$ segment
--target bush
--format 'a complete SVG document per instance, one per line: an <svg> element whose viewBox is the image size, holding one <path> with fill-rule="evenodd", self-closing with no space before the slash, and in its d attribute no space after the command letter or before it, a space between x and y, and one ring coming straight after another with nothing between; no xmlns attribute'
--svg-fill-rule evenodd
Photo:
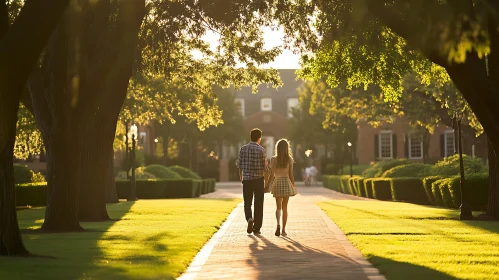
<svg viewBox="0 0 499 280"><path fill-rule="evenodd" d="M442 196L440 189L440 184L445 182L444 181L448 178L443 178L433 182L431 185L432 191L433 196L435 205L444 207L445 206L443 201Z"/></svg>
<svg viewBox="0 0 499 280"><path fill-rule="evenodd" d="M406 159L393 159L391 160L385 160L375 163L364 171L362 174L363 177L370 178L380 177L388 170L396 166L409 164L413 163Z"/></svg>
<svg viewBox="0 0 499 280"><path fill-rule="evenodd" d="M334 164L330 163L332 164L327 164L323 172L323 174L335 175L339 174L339 171L342 170L343 166L342 164Z"/></svg>
<svg viewBox="0 0 499 280"><path fill-rule="evenodd" d="M379 200L390 200L392 199L391 186L391 179L387 178L375 178L372 180L373 190L373 197Z"/></svg>
<svg viewBox="0 0 499 280"><path fill-rule="evenodd" d="M363 180L364 184L364 186L367 199L368 198L374 198L373 191L373 183L372 185L373 178L368 178Z"/></svg>
<svg viewBox="0 0 499 280"><path fill-rule="evenodd" d="M364 197L368 197L366 195L366 192L364 184L364 178L359 176L358 177L354 177L356 178L354 179L357 192L358 196Z"/></svg>
<svg viewBox="0 0 499 280"><path fill-rule="evenodd" d="M341 189L340 176L334 175L326 175L322 176L322 181L325 188L331 189L338 192L341 192Z"/></svg>
<svg viewBox="0 0 499 280"><path fill-rule="evenodd" d="M338 177L340 177L340 190L342 193L349 194L353 194L351 191L349 184L350 175L343 175Z"/></svg>
<svg viewBox="0 0 499 280"><path fill-rule="evenodd" d="M16 185L16 206L45 206L47 201L47 183L27 183L25 184L20 184Z"/></svg>
<svg viewBox="0 0 499 280"><path fill-rule="evenodd" d="M15 163L13 167L14 169L14 180L15 184L22 184L31 183L34 175L34 172L25 165L16 164Z"/></svg>
<svg viewBox="0 0 499 280"><path fill-rule="evenodd" d="M431 176L423 178L422 183L423 181L423 186L429 202L430 204L437 205L432 191L432 183L438 180L443 179L443 177L439 176Z"/></svg>
<svg viewBox="0 0 499 280"><path fill-rule="evenodd" d="M473 210L483 211L487 209L488 197L488 187L489 179L488 174L484 173L477 173L468 175L465 179L465 194L468 199L468 201L471 205Z"/></svg>
<svg viewBox="0 0 499 280"><path fill-rule="evenodd" d="M448 208L457 208L454 204L451 193L452 182L453 178L448 178L437 181L438 182L440 182L439 187L442 200L444 206Z"/></svg>
<svg viewBox="0 0 499 280"><path fill-rule="evenodd" d="M434 166L432 175L448 176L452 176L459 175L460 171L459 170L459 155L457 154L452 156L444 158L443 160L437 162ZM463 155L463 160L465 175L468 175L476 173L483 173L487 171L487 167L480 158Z"/></svg>
<svg viewBox="0 0 499 280"><path fill-rule="evenodd" d="M420 163L413 163L409 164L396 166L388 170L384 173L382 177L388 178L407 177L420 178L425 177L431 175L432 171L432 165Z"/></svg>
<svg viewBox="0 0 499 280"><path fill-rule="evenodd" d="M44 175L40 172L36 173L34 173L32 179L32 183L42 183L46 182L46 179Z"/></svg>
<svg viewBox="0 0 499 280"><path fill-rule="evenodd" d="M172 166L168 168L181 176L182 178L199 180L202 178L197 174L191 170L187 168L181 166L175 165L177 166Z"/></svg>
<svg viewBox="0 0 499 280"><path fill-rule="evenodd" d="M200 192L200 181L196 181L191 179L176 179L156 180L136 180L137 197L141 199L152 198L158 199L165 198L190 198L199 196ZM117 194L120 199L127 199L130 194L130 181L124 180L117 180L116 183Z"/></svg>
<svg viewBox="0 0 499 280"><path fill-rule="evenodd" d="M151 164L153 165L149 165L144 168L144 171L153 175L157 178L160 179L180 179L183 177L171 169L162 165L158 164Z"/></svg>
<svg viewBox="0 0 499 280"><path fill-rule="evenodd" d="M367 164L365 165L353 165L352 168L352 174L355 175L362 175L364 171L371 167L371 165ZM350 174L350 167L349 165L343 167L342 174Z"/></svg>
<svg viewBox="0 0 499 280"><path fill-rule="evenodd" d="M394 201L402 201L420 204L429 204L428 198L424 189L422 180L418 178L410 178L408 177L404 178L393 178L391 181L391 187L392 197Z"/></svg>
<svg viewBox="0 0 499 280"><path fill-rule="evenodd" d="M356 187L355 180L356 177L349 177L348 180L348 184L349 192L353 195L359 196L358 191Z"/></svg>
<svg viewBox="0 0 499 280"><path fill-rule="evenodd" d="M145 165L145 154L143 150L136 149L135 155L135 167L137 168ZM131 167L131 166L127 158L125 157L122 161L122 170L126 171L130 171Z"/></svg>

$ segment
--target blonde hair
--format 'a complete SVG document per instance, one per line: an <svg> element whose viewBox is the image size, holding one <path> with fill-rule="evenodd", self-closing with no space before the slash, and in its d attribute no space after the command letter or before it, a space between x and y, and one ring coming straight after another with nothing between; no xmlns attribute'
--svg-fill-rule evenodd
<svg viewBox="0 0 499 280"><path fill-rule="evenodd" d="M285 168L291 163L294 161L290 145L288 140L286 139L281 139L279 140L278 140L275 146L275 152L276 168Z"/></svg>

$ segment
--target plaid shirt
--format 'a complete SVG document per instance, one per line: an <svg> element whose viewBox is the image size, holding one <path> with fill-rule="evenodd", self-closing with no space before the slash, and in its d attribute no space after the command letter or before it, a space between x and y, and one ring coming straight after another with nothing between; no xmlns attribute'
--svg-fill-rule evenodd
<svg viewBox="0 0 499 280"><path fill-rule="evenodd" d="M266 157L266 152L264 148L255 142L251 142L241 147L238 159L236 163L237 167L242 170L243 180L249 180L258 179L264 177L264 172L268 167L268 163Z"/></svg>

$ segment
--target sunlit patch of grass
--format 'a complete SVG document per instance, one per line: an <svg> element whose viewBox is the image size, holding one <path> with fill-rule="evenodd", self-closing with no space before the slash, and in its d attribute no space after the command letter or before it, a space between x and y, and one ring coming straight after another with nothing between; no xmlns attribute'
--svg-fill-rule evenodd
<svg viewBox="0 0 499 280"><path fill-rule="evenodd" d="M35 254L55 257L54 259L38 258L0 258L0 279L172 279L179 276L187 267L204 243L214 234L230 212L240 200L226 199L222 200L208 199L176 199L174 200L144 200L108 205L108 210L113 221L96 223L82 223L83 227L90 231L79 233L60 233L56 234L32 233L23 235L28 250ZM44 208L23 210L18 212L21 228L39 228L43 222Z"/></svg>
<svg viewBox="0 0 499 280"><path fill-rule="evenodd" d="M459 220L459 212L455 210L421 206L405 203L374 201L355 201L335 200L319 203L319 205L326 213L345 233L350 241L389 279L499 279L499 222L472 221L464 222Z"/></svg>

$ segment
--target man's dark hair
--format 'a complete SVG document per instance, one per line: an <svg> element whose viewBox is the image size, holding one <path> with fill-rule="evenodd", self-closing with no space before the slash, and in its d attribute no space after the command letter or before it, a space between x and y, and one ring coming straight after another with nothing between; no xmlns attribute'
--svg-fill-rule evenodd
<svg viewBox="0 0 499 280"><path fill-rule="evenodd" d="M254 128L253 130L252 128L250 135L251 141L256 142L258 139L262 137L262 131L260 129L256 128Z"/></svg>

